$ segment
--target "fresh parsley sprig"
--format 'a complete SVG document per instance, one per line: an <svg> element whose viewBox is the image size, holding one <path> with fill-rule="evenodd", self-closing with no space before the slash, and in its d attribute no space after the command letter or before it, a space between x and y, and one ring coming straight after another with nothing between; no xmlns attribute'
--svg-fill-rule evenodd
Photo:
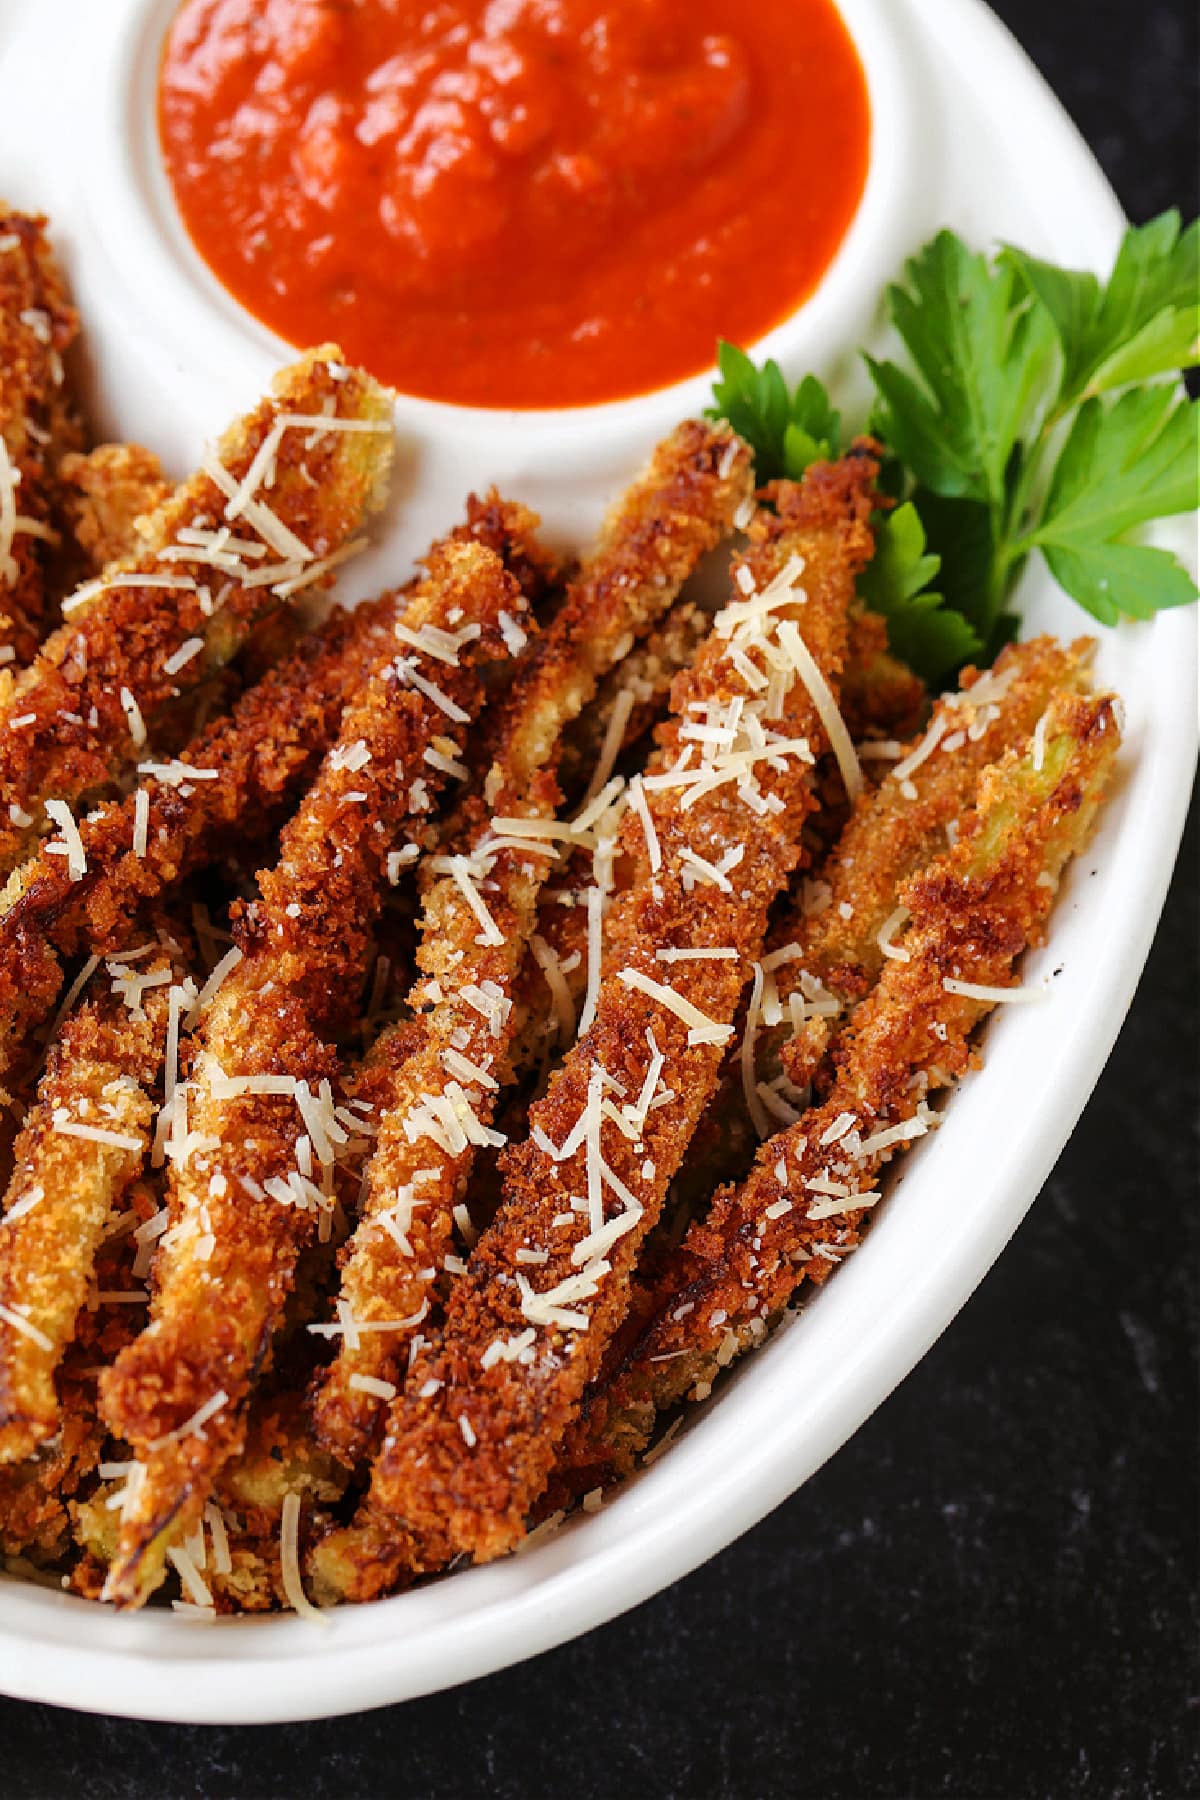
<svg viewBox="0 0 1200 1800"><path fill-rule="evenodd" d="M814 375L807 376L791 391L776 361L768 360L760 370L744 352L723 340L718 347L719 380L714 383L711 416L724 418L754 450L757 479L762 483L784 476L797 480L809 463L838 455L840 420L822 383Z"/></svg>
<svg viewBox="0 0 1200 1800"><path fill-rule="evenodd" d="M1194 583L1171 554L1129 540L1139 526L1200 506L1199 408L1178 390L1177 371L1200 362L1200 223L1183 230L1177 212L1127 232L1108 281L1050 265L1009 246L989 260L944 230L911 259L887 295L888 314L908 355L908 362L864 357L877 394L869 425L896 461L889 475L901 505L878 520L877 555L861 586L865 600L887 618L893 648L930 681L938 680L971 656L992 656L1017 628L1008 602L1030 555L1040 552L1060 585L1101 623L1144 617L1197 598ZM837 454L840 422L819 382L809 375L793 392L773 362L760 370L741 352L722 344L713 407L751 442L760 479L798 477L815 457Z"/></svg>

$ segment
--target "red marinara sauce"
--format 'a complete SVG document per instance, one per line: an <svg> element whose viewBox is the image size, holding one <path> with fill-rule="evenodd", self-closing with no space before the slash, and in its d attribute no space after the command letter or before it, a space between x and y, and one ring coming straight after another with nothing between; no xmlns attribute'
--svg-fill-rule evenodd
<svg viewBox="0 0 1200 1800"><path fill-rule="evenodd" d="M228 290L257 318L297 345L337 337L347 355L408 394L486 407L558 407L627 398L708 368L718 335L748 345L790 313L818 284L857 209L866 177L871 122L863 70L833 0L239 0L184 0L166 42L159 89L160 134L178 205L195 246Z"/></svg>

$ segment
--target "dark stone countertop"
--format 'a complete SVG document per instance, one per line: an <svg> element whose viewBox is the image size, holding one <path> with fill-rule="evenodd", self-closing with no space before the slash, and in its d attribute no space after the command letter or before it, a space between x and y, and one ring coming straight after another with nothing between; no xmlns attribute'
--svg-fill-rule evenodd
<svg viewBox="0 0 1200 1800"><path fill-rule="evenodd" d="M1200 846L1195 816L1149 967L1109 1068L1045 1191L1000 1262L924 1362L831 1463L760 1526L682 1583L578 1643L457 1691L357 1718L277 1728L188 1729L103 1720L0 1700L0 1788L15 1800L234 1797L540 1800L643 1800L868 1800L1126 1800L1200 1795L1196 1594L1198 1468L1196 1350L1197 900ZM1080 123L1132 216L1140 220L1172 203L1196 212L1196 14L1179 0L1000 0L998 7Z"/></svg>

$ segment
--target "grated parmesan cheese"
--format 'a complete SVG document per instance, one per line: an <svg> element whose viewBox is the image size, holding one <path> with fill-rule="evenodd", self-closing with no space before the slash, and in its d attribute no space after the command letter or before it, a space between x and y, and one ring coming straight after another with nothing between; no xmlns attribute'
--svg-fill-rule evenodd
<svg viewBox="0 0 1200 1800"><path fill-rule="evenodd" d="M907 921L910 916L906 906L898 906L887 918L877 934L876 943L886 958L900 962L909 962L911 958L910 953L893 942L894 935Z"/></svg>
<svg viewBox="0 0 1200 1800"><path fill-rule="evenodd" d="M0 1303L0 1318L20 1334L28 1338L47 1353L53 1352L55 1347L50 1337L34 1324L17 1308Z"/></svg>
<svg viewBox="0 0 1200 1800"><path fill-rule="evenodd" d="M152 1453L171 1443L179 1442L190 1436L204 1436L203 1426L230 1400L226 1390L220 1389L177 1428L146 1444L147 1451Z"/></svg>
<svg viewBox="0 0 1200 1800"><path fill-rule="evenodd" d="M632 686L624 686L617 691L607 723L604 737L592 777L583 799L583 808L587 808L608 783L623 743L626 730L636 699Z"/></svg>
<svg viewBox="0 0 1200 1800"><path fill-rule="evenodd" d="M952 994L989 1003L1034 1002L1045 1000L1048 996L1048 989L1041 987L1026 987L1018 986L1006 987L972 983L952 977L944 977L942 984L944 990Z"/></svg>
<svg viewBox="0 0 1200 1800"><path fill-rule="evenodd" d="M383 1379L356 1372L349 1376L348 1387L352 1390L364 1393L387 1402L395 1398L398 1390L395 1384Z"/></svg>
<svg viewBox="0 0 1200 1800"><path fill-rule="evenodd" d="M688 1045L707 1043L724 1045L733 1034L734 1028L711 1019L692 1003L668 986L654 981L637 970L628 966L619 972L618 978L624 985L641 992L672 1013L689 1027Z"/></svg>
<svg viewBox="0 0 1200 1800"><path fill-rule="evenodd" d="M46 815L60 828L67 858L68 874L72 882L82 879L87 870L87 857L77 824L67 803L58 799L51 799L44 802ZM57 848L49 844L48 849Z"/></svg>
<svg viewBox="0 0 1200 1800"><path fill-rule="evenodd" d="M282 1505L280 1535L281 1575L285 1596L295 1613L312 1623L328 1628L332 1622L310 1602L304 1591L299 1562L299 1532L301 1497L296 1491L289 1491L284 1497Z"/></svg>
<svg viewBox="0 0 1200 1800"><path fill-rule="evenodd" d="M575 1035L576 1020L573 1001L557 952L539 933L530 936L529 949L546 979L557 1020L560 1041L569 1042Z"/></svg>
<svg viewBox="0 0 1200 1800"><path fill-rule="evenodd" d="M578 1025L578 1035L583 1036L590 1028L594 1020L601 986L602 958L603 893L597 885L587 888L585 899L587 914L587 981L583 1008Z"/></svg>
<svg viewBox="0 0 1200 1800"><path fill-rule="evenodd" d="M816 709L839 767L848 796L853 804L862 793L863 779L854 746L832 692L794 622L785 619L779 626L778 637Z"/></svg>
<svg viewBox="0 0 1200 1800"><path fill-rule="evenodd" d="M939 713L913 751L896 764L891 773L891 778L896 781L907 798L915 798L915 789L910 793L905 784L909 782L909 778L933 753L948 729L949 721L944 713Z"/></svg>
<svg viewBox="0 0 1200 1800"><path fill-rule="evenodd" d="M656 874L661 867L662 860L660 844L646 797L645 784L643 776L637 776L629 784L627 791L630 806L637 815L644 837L651 872Z"/></svg>
<svg viewBox="0 0 1200 1800"><path fill-rule="evenodd" d="M760 1140L764 1140L771 1135L771 1125L760 1097L756 1074L755 1049L764 985L764 970L761 962L755 961L752 965L752 989L747 1008L746 1020L739 1053L739 1065L743 1091L747 1107Z"/></svg>
<svg viewBox="0 0 1200 1800"><path fill-rule="evenodd" d="M131 845L133 855L140 859L145 859L148 844L149 806L149 792L140 786L134 793L134 818Z"/></svg>
<svg viewBox="0 0 1200 1800"><path fill-rule="evenodd" d="M204 640L199 637L193 637L184 641L182 645L165 660L162 666L163 673L173 676L179 672L204 649Z"/></svg>
<svg viewBox="0 0 1200 1800"><path fill-rule="evenodd" d="M53 1130L58 1134L95 1142L100 1145L125 1150L138 1155L145 1147L142 1139L136 1136L71 1120L59 1120L56 1116L53 1121Z"/></svg>
<svg viewBox="0 0 1200 1800"><path fill-rule="evenodd" d="M422 675L412 659L400 657L393 664L398 679L404 684L411 685L453 722L460 724L469 724L469 715L438 687Z"/></svg>
<svg viewBox="0 0 1200 1800"><path fill-rule="evenodd" d="M131 741L135 747L140 748L146 742L147 734L143 716L135 698L127 686L122 686L119 691L119 699L127 718Z"/></svg>

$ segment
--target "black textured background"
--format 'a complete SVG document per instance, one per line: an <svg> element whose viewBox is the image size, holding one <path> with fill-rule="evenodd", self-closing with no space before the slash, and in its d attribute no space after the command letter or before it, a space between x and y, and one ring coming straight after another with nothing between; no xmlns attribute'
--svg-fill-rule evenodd
<svg viewBox="0 0 1200 1800"><path fill-rule="evenodd" d="M0 1701L0 1792L17 1797L364 1800L401 1794L414 1800L643 1800L876 1800L1120 1800L1200 1795L1200 1669L1197 1656L1196 1081L1198 836L1195 817L1145 979L1110 1065L1052 1179L1009 1250L936 1348L834 1461L757 1529L681 1584L580 1642L458 1691L358 1718L276 1728L190 1729L101 1720ZM1139 221L1172 203L1196 213L1196 12L1188 0L997 0L998 7L1082 126L1130 214Z"/></svg>

